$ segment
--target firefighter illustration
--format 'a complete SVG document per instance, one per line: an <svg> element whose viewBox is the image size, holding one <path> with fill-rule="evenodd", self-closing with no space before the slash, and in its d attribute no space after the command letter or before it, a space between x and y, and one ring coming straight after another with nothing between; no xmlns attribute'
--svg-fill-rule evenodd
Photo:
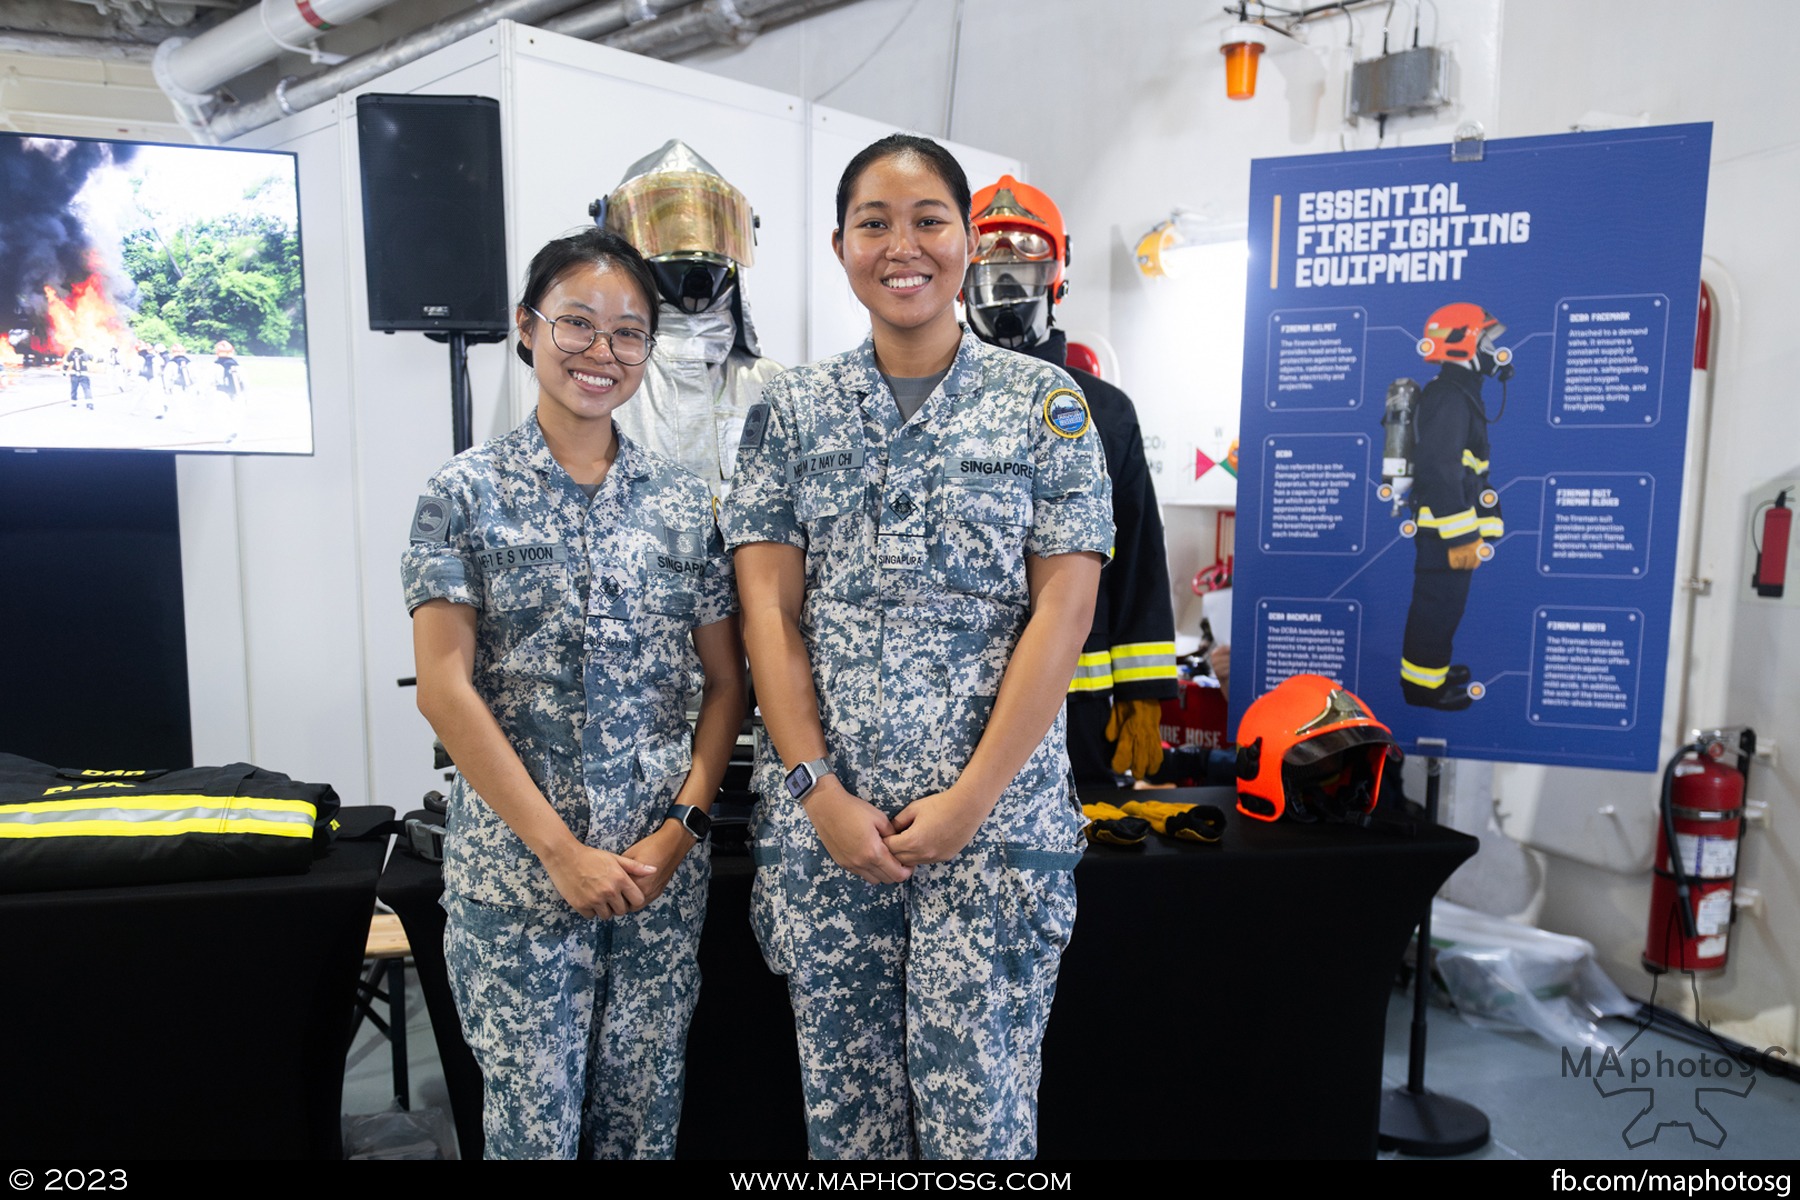
<svg viewBox="0 0 1800 1200"><path fill-rule="evenodd" d="M1504 412L1504 385L1513 372L1511 351L1495 344L1506 327L1478 304L1459 302L1441 307L1428 318L1418 349L1425 361L1440 364L1439 374L1422 387L1409 378L1396 381L1389 389L1383 419L1385 429L1382 498L1392 501L1395 514L1410 511L1400 530L1415 543L1414 583L1403 642L1400 670L1403 695L1408 704L1446 711L1466 710L1485 691L1466 665L1453 661L1453 641L1465 609L1474 571L1490 558L1504 529L1497 492L1489 484L1489 428ZM1490 417L1481 394L1484 381L1498 379L1503 389L1500 410Z"/></svg>

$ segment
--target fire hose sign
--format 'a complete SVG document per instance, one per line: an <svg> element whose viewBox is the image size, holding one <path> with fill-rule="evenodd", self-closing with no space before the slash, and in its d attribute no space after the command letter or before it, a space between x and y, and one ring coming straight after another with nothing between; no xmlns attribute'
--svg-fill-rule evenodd
<svg viewBox="0 0 1800 1200"><path fill-rule="evenodd" d="M1265 160L1253 164L1241 432L1236 646L1232 713L1292 673L1324 673L1358 692L1407 749L1502 761L1655 770L1668 647L1711 126L1692 125L1487 142L1479 159L1455 162L1445 145Z"/></svg>

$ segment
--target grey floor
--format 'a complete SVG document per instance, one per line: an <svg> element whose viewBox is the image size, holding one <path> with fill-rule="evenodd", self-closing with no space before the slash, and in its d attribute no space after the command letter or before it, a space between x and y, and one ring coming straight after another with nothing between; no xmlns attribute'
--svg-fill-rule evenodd
<svg viewBox="0 0 1800 1200"><path fill-rule="evenodd" d="M1464 1157L1479 1159L1732 1162L1747 1159L1800 1158L1800 1081L1758 1072L1746 1077L1734 1064L1723 1080L1716 1076L1723 1059L1716 1047L1704 1050L1654 1030L1640 1032L1619 1057L1620 1071L1596 1070L1589 1078L1564 1074L1561 1051L1535 1035L1476 1029L1444 1007L1432 1006L1428 1019L1427 1090L1465 1101L1488 1115L1492 1137L1487 1146ZM343 1109L351 1135L375 1138L379 1146L407 1148L434 1132L450 1141L448 1095L416 977L408 970L408 1040L412 1120L396 1128L395 1118L371 1119L395 1106L388 1041L365 1022L347 1059ZM1396 1089L1407 1083L1411 998L1396 990L1389 1005L1383 1085ZM1615 1020L1609 1028L1622 1043L1636 1032L1629 1021ZM1634 1085L1628 1077L1636 1061L1641 1078Z"/></svg>

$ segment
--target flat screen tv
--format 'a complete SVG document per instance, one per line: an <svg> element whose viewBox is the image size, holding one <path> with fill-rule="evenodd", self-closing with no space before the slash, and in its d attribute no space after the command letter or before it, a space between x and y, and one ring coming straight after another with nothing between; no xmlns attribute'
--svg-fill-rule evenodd
<svg viewBox="0 0 1800 1200"><path fill-rule="evenodd" d="M0 133L0 447L139 450L242 454L309 454L313 451L296 162L292 153Z"/></svg>

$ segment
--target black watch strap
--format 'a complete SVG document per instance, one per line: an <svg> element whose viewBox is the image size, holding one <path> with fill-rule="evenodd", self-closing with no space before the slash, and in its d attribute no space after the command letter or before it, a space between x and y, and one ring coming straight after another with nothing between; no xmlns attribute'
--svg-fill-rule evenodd
<svg viewBox="0 0 1800 1200"><path fill-rule="evenodd" d="M666 819L675 819L698 841L704 841L710 830L711 818L708 813L692 805L674 804L667 810Z"/></svg>

